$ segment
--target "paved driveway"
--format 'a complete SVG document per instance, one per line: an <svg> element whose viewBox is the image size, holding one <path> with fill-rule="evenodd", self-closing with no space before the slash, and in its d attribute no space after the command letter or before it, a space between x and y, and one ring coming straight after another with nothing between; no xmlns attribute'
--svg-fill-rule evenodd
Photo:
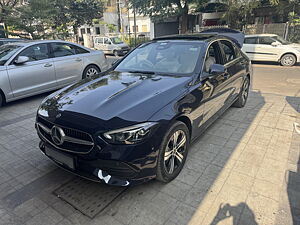
<svg viewBox="0 0 300 225"><path fill-rule="evenodd" d="M121 193L110 199L103 210L92 218L83 214L84 208L92 207L92 202L84 201L82 193L88 193L87 199L99 199L104 202L111 191L111 187L82 180L58 168L49 161L38 149L38 140L34 127L35 112L40 102L46 95L42 95L11 103L0 110L0 224L26 225L52 225L101 224L105 225L134 224L138 225L149 224L181 225L186 224L199 224L281 225L300 224L300 167L299 157L300 136L294 129L294 123L299 122L300 102L299 88L289 90L289 95L282 95L288 86L281 84L289 79L300 79L294 76L289 69L274 66L274 77L286 76L285 81L273 79L264 85L266 67L260 65L255 67L254 89L245 108L241 109L231 108L200 138L192 145L184 170L172 183L164 184L154 181L135 187L124 189ZM69 191L69 198L73 198L73 207L57 196L57 191L62 187ZM271 92L268 85L272 85L275 91Z"/></svg>

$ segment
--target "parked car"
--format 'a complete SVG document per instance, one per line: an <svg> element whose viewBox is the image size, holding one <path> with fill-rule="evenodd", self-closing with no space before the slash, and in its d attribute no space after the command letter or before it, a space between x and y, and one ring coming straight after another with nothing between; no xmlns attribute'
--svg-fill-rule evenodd
<svg viewBox="0 0 300 225"><path fill-rule="evenodd" d="M0 38L0 46L4 45L5 44L17 42L21 42L26 40L25 39L15 38Z"/></svg>
<svg viewBox="0 0 300 225"><path fill-rule="evenodd" d="M41 141L39 146L42 152L61 167L76 174L95 181L103 182L107 184L124 186L141 183L155 178L163 182L168 182L175 178L181 171L186 160L190 143L198 137L230 106L244 107L247 100L252 73L251 63L249 59L232 39L215 34L196 34L198 35L173 36L158 38L141 45L116 63L112 68L100 76L95 76L65 88L47 97L39 107L36 120L36 128Z"/></svg>
<svg viewBox="0 0 300 225"><path fill-rule="evenodd" d="M300 62L300 44L291 43L285 40L281 37L277 35L273 34L259 34L255 35L246 35L245 37L244 44L242 49L252 61L262 61L279 62L283 66L292 66L299 62Z"/></svg>
<svg viewBox="0 0 300 225"><path fill-rule="evenodd" d="M102 51L95 51L76 44L62 41L32 41L28 42L19 42L4 45L0 47L0 105L7 102L49 91L61 88L74 82L106 70L108 66L106 58Z"/></svg>
<svg viewBox="0 0 300 225"><path fill-rule="evenodd" d="M116 56L121 56L126 54L130 51L130 47L119 38L117 37L96 37L94 40L94 48L97 49L104 51L107 54L112 54Z"/></svg>

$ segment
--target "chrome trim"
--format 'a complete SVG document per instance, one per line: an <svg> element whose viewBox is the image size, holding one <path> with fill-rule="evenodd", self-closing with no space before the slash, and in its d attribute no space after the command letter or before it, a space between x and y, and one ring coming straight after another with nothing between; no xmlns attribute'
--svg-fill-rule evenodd
<svg viewBox="0 0 300 225"><path fill-rule="evenodd" d="M86 152L77 151L73 151L68 149L62 148L53 143L52 142L52 141L47 138L41 133L40 128L44 130L44 131L50 135L51 135L51 129L50 129L42 124L40 123L36 123L37 127L37 130L39 134L44 140L45 141L50 144L54 147L60 150L69 152L82 154L86 154L90 153L90 152L93 148L95 144L93 143L95 142L91 142L75 138L74 138L67 136L64 137L64 141L73 143L78 144L87 145L91 146L90 150ZM77 131L88 134L85 131L84 132L77 130ZM93 138L88 133L89 137L90 136L93 141ZM73 128L69 128L67 129L71 129Z"/></svg>

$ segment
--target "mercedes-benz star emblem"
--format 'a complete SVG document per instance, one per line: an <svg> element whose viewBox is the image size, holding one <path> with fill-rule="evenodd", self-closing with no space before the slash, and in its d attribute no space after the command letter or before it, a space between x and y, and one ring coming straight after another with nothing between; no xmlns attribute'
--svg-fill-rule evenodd
<svg viewBox="0 0 300 225"><path fill-rule="evenodd" d="M64 131L60 128L56 126L53 126L51 130L51 135L53 142L57 145L62 145L64 142L65 135Z"/></svg>

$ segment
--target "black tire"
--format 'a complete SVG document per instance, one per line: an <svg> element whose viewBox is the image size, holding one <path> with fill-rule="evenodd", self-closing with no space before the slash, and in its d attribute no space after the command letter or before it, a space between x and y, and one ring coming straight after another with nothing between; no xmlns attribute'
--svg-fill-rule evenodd
<svg viewBox="0 0 300 225"><path fill-rule="evenodd" d="M295 56L296 55L290 54L286 54L282 56L280 60L280 64L283 66L289 66L287 67L294 66L296 64L297 60Z"/></svg>
<svg viewBox="0 0 300 225"><path fill-rule="evenodd" d="M100 73L101 71L97 66L93 65L90 65L86 67L83 73L83 74L82 78L84 79Z"/></svg>
<svg viewBox="0 0 300 225"><path fill-rule="evenodd" d="M114 56L117 57L119 56L118 51L114 50L113 53Z"/></svg>
<svg viewBox="0 0 300 225"><path fill-rule="evenodd" d="M0 107L4 105L5 101L5 100L1 92L0 93Z"/></svg>
<svg viewBox="0 0 300 225"><path fill-rule="evenodd" d="M190 136L189 131L187 127L183 122L178 121L173 124L165 135L162 142L159 153L157 167L157 174L156 179L162 182L167 183L171 181L176 178L181 171L185 163L187 157L190 140ZM167 151L167 146L173 145L173 142L175 133L178 134L177 139L177 144L184 141L183 135L185 135L185 142L181 147L176 150L176 153L172 154L173 150ZM173 171L170 170L172 166L172 160L174 166ZM179 158L183 160L180 162Z"/></svg>
<svg viewBox="0 0 300 225"><path fill-rule="evenodd" d="M246 77L241 88L239 95L238 94L238 99L234 102L232 106L235 107L239 108L243 108L245 105L247 101L249 93L250 86L250 82L249 77Z"/></svg>

